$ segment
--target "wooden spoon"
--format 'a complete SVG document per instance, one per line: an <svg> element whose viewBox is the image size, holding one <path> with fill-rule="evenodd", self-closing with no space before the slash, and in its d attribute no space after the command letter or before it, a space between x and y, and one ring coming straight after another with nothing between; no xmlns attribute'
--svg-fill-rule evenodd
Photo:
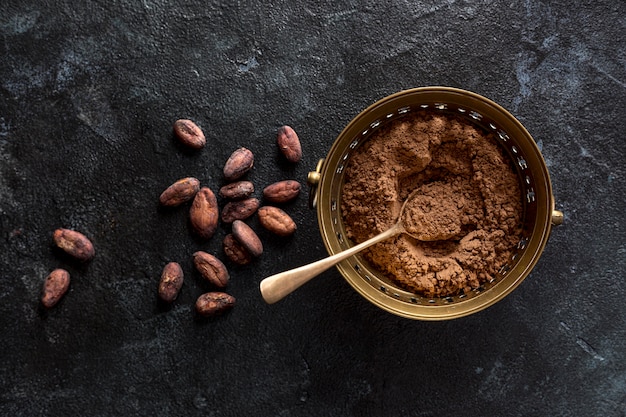
<svg viewBox="0 0 626 417"><path fill-rule="evenodd" d="M457 202L453 200L454 196L451 192L437 193L439 197L433 197L432 189L425 189L425 187L434 187L447 186L446 184L432 183L414 190L403 203L396 223L389 229L361 243L346 250L312 263L265 278L260 284L260 290L263 298L268 304L272 304L280 300L316 276L342 261L377 243L403 233L407 234L420 241L429 241L446 240L456 237L461 231L460 211Z"/></svg>

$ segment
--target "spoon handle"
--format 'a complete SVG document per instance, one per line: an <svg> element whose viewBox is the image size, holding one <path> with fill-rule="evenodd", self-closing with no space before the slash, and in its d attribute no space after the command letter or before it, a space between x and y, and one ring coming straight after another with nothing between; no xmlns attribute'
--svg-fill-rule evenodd
<svg viewBox="0 0 626 417"><path fill-rule="evenodd" d="M397 224L386 231L344 251L312 263L265 278L260 284L260 290L263 298L268 304L272 304L280 300L316 276L345 259L350 257L364 249L399 233L403 230L401 224Z"/></svg>

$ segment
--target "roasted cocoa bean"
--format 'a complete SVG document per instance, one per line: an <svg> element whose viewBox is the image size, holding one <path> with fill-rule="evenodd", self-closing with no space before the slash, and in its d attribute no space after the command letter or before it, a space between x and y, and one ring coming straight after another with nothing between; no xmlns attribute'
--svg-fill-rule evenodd
<svg viewBox="0 0 626 417"><path fill-rule="evenodd" d="M53 235L54 243L61 249L71 256L81 261L90 261L95 255L95 250L93 244L86 236L79 232L68 229L60 228L55 230Z"/></svg>
<svg viewBox="0 0 626 417"><path fill-rule="evenodd" d="M224 178L228 181L233 181L240 178L252 168L254 163L254 155L249 149L242 147L233 152L227 161L223 169Z"/></svg>
<svg viewBox="0 0 626 417"><path fill-rule="evenodd" d="M229 259L234 263L241 265L245 265L251 263L253 257L248 251L231 233L226 235L223 240L223 248L224 252Z"/></svg>
<svg viewBox="0 0 626 417"><path fill-rule="evenodd" d="M279 208L271 206L264 206L259 208L258 213L259 222L265 229L280 236L288 236L294 233L297 228L296 224L290 216L284 211Z"/></svg>
<svg viewBox="0 0 626 417"><path fill-rule="evenodd" d="M277 144L281 152L289 162L296 163L300 161L302 154L301 144L298 136L292 127L284 125L278 129L277 138Z"/></svg>
<svg viewBox="0 0 626 417"><path fill-rule="evenodd" d="M68 271L59 268L54 270L49 274L44 282L41 300L42 305L47 308L51 308L56 305L67 291L70 283L70 276Z"/></svg>
<svg viewBox="0 0 626 417"><path fill-rule="evenodd" d="M196 311L200 316L209 317L219 315L233 308L236 302L235 297L223 292L209 292L201 295L197 300L195 305Z"/></svg>
<svg viewBox="0 0 626 417"><path fill-rule="evenodd" d="M187 177L177 181L164 190L160 196L159 201L163 206L174 207L182 204L194 198L194 197L200 188L200 184L199 180L193 177Z"/></svg>
<svg viewBox="0 0 626 417"><path fill-rule="evenodd" d="M254 192L254 186L252 182L248 181L238 181L221 187L219 191L219 195L224 198L232 200L238 200L250 197Z"/></svg>
<svg viewBox="0 0 626 417"><path fill-rule="evenodd" d="M229 202L223 207L221 215L222 220L226 223L231 223L236 220L243 220L253 215L257 210L260 205L260 201L256 198L251 197L243 200L233 201Z"/></svg>
<svg viewBox="0 0 626 417"><path fill-rule="evenodd" d="M232 234L251 255L255 257L259 257L263 252L263 247L262 243L260 239L253 229L241 220L235 220L232 225Z"/></svg>
<svg viewBox="0 0 626 417"><path fill-rule="evenodd" d="M181 288L182 287L184 278L182 269L178 263L174 262L166 264L162 272L160 282L159 281L158 294L163 301L170 303L176 299Z"/></svg>
<svg viewBox="0 0 626 417"><path fill-rule="evenodd" d="M284 180L282 181L276 182L265 187L263 191L263 197L268 201L274 203L285 203L294 199L299 195L301 187L300 182L293 180Z"/></svg>
<svg viewBox="0 0 626 417"><path fill-rule="evenodd" d="M175 122L173 127L174 133L178 140L184 145L194 149L200 149L204 147L206 143L206 138L200 127L196 125L193 121L186 119L180 119Z"/></svg>
<svg viewBox="0 0 626 417"><path fill-rule="evenodd" d="M220 288L226 287L229 281L229 274L225 265L216 257L208 253L202 251L198 251L193 254L193 262L195 267L202 276L213 285Z"/></svg>
<svg viewBox="0 0 626 417"><path fill-rule="evenodd" d="M219 209L217 199L215 195L211 189L207 187L202 187L197 193L190 209L190 222L196 234L202 238L207 239L211 238L217 229L219 218Z"/></svg>

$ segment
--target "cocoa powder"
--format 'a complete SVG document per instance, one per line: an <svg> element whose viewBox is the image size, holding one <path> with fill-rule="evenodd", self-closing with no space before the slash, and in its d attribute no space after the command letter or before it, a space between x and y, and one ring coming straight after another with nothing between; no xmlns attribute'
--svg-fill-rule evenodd
<svg viewBox="0 0 626 417"><path fill-rule="evenodd" d="M430 297L447 296L469 291L494 278L502 265L507 262L521 235L521 195L517 177L506 155L493 136L459 116L449 114L421 111L394 121L374 132L368 140L356 149L346 168L341 201L342 215L348 238L359 243L390 228L397 220L403 202L413 190L420 189L426 199L422 209L441 211L442 221L428 226L435 229L444 227L448 230L430 230L433 236L439 235L443 240L421 241L404 234L377 244L363 252L363 256L370 264L404 289Z"/></svg>

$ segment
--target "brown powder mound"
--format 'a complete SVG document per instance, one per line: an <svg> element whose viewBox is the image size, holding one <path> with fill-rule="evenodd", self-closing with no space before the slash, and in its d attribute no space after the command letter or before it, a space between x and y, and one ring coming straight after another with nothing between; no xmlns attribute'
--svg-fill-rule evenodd
<svg viewBox="0 0 626 417"><path fill-rule="evenodd" d="M521 195L516 175L511 168L505 155L492 136L480 130L461 117L427 112L422 112L396 120L376 132L363 144L357 148L345 170L341 209L348 237L357 244L386 230L396 222L403 202L413 190L420 189L421 214L428 213L427 218L431 218L436 210L441 212L441 220L428 224L425 233L443 240L421 241L404 234L380 243L363 252L363 256L371 264L403 288L430 297L455 295L462 291L468 291L491 279L510 256L521 235Z"/></svg>

